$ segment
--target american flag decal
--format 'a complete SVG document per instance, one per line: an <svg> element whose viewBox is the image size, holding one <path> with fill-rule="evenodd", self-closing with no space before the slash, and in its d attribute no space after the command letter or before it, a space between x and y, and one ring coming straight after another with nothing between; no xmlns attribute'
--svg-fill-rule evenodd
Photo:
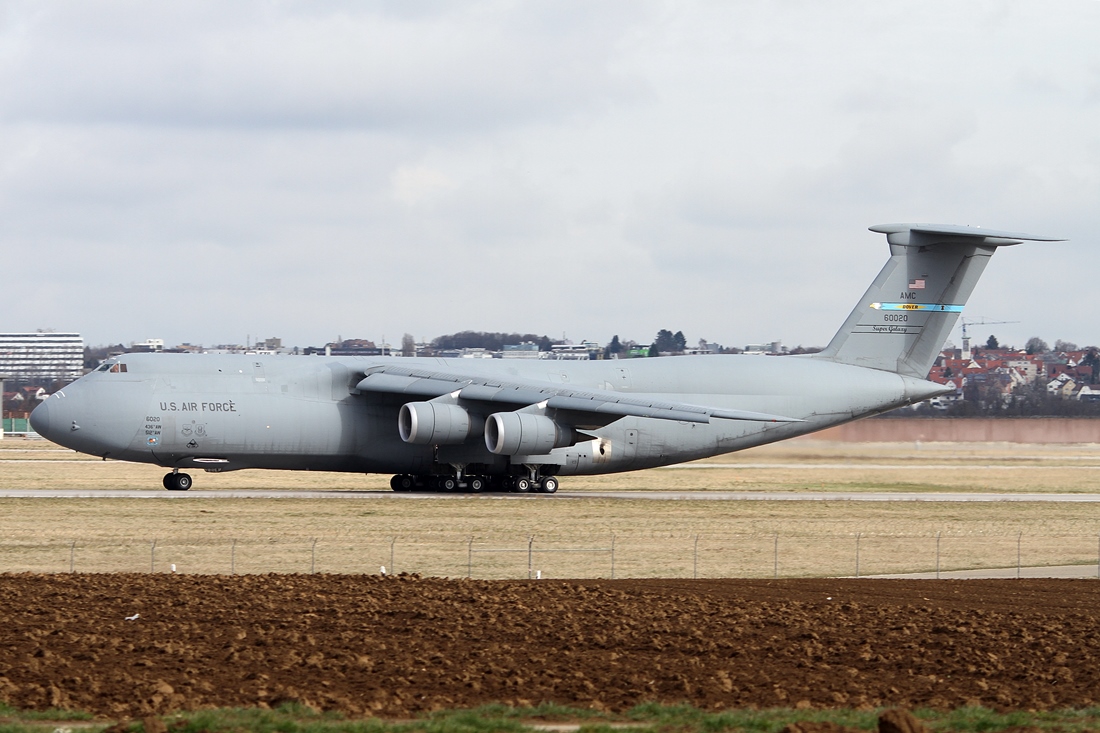
<svg viewBox="0 0 1100 733"><path fill-rule="evenodd" d="M915 279L910 281L908 287L910 289L925 289L926 283L925 279Z"/></svg>

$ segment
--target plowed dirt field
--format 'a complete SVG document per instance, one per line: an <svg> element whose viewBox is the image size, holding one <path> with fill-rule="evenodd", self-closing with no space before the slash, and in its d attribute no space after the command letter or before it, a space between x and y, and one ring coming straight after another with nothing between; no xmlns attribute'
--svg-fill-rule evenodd
<svg viewBox="0 0 1100 733"><path fill-rule="evenodd" d="M0 575L0 699L22 709L71 708L115 718L215 706L262 706L292 700L352 714L403 717L429 709L467 707L492 702L528 705L545 701L619 711L644 701L689 702L704 708L795 706L924 706L947 708L978 703L999 709L1076 707L1100 703L1100 581L1018 580L1003 581L785 580L481 581L333 575L202 576L137 574L69 575Z"/></svg>

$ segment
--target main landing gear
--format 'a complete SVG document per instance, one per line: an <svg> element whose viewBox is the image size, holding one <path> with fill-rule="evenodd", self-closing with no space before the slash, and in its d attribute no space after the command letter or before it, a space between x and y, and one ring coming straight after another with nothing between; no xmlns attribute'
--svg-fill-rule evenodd
<svg viewBox="0 0 1100 733"><path fill-rule="evenodd" d="M550 476L533 479L526 477L520 476L518 477L509 477L504 480L504 490L517 493L529 493L533 492L551 494L556 492L559 487L559 482L557 478Z"/></svg>
<svg viewBox="0 0 1100 733"><path fill-rule="evenodd" d="M430 491L454 492L461 491L476 493L487 491L523 493L530 493L534 492L550 494L555 493L559 487L558 478L551 476L530 478L523 476L481 476L475 475L462 477L446 475L422 475L401 474L391 477L390 488L397 492Z"/></svg>
<svg viewBox="0 0 1100 733"><path fill-rule="evenodd" d="M162 481L164 488L168 490L185 491L191 488L193 481L190 475L176 470L165 475Z"/></svg>

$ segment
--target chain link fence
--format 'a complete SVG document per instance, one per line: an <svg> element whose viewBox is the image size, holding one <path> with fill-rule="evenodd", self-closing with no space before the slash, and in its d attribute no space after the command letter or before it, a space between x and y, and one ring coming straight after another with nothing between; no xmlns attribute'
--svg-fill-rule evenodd
<svg viewBox="0 0 1100 733"><path fill-rule="evenodd" d="M955 570L999 568L1024 572L1028 567L1081 565L1079 575L1100 575L1100 535L985 534L951 534L943 532L914 536L855 532L841 535L780 534L615 534L562 537L530 535L480 537L437 533L387 535L359 538L345 536L246 538L206 536L202 537L76 539L8 536L0 539L0 572L170 572L223 574L298 573L378 574L413 573L430 576L494 579L555 578L626 578L815 577L926 573L933 577Z"/></svg>

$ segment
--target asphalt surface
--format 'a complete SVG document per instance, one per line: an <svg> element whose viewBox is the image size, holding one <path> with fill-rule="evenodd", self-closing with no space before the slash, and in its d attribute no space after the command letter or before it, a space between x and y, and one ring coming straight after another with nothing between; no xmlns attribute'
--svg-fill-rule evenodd
<svg viewBox="0 0 1100 733"><path fill-rule="evenodd" d="M879 579L911 579L915 580L930 579L998 579L1093 578L1100 578L1100 572L1096 563L1086 565L1077 565L992 568L969 570L943 571L938 574L934 572L927 572L904 574L889 574L862 576L866 578Z"/></svg>
<svg viewBox="0 0 1100 733"><path fill-rule="evenodd" d="M1034 493L876 492L760 492L692 491L622 491L558 492L554 495L497 493L474 494L461 492L417 492L401 493L384 490L361 491L351 490L314 491L306 490L273 490L253 489L168 491L161 489L135 490L55 489L0 489L0 498L103 498L182 499L189 498L240 499L270 499L274 498L362 500L369 499L413 500L420 499L539 500L592 499L669 501L819 501L884 502L1005 502L1100 503L1100 494Z"/></svg>

